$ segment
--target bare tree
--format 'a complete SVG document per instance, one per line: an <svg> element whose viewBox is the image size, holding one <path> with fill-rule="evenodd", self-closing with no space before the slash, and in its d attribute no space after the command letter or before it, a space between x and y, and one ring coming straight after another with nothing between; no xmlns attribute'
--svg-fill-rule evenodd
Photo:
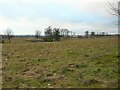
<svg viewBox="0 0 120 90"><path fill-rule="evenodd" d="M59 41L60 39L60 28L52 28L50 25L49 27L45 29L44 34L45 32L45 37L43 38L45 42L46 41L50 42L55 41Z"/></svg>
<svg viewBox="0 0 120 90"><path fill-rule="evenodd" d="M85 31L85 37L89 38L88 37L89 35L89 31Z"/></svg>
<svg viewBox="0 0 120 90"><path fill-rule="evenodd" d="M65 29L62 29L63 35L64 38L65 36Z"/></svg>
<svg viewBox="0 0 120 90"><path fill-rule="evenodd" d="M60 29L58 28L53 28L53 38L57 41L61 40L60 39Z"/></svg>
<svg viewBox="0 0 120 90"><path fill-rule="evenodd" d="M50 25L49 27L45 28L44 33L45 34L44 41L48 41L49 42L54 41L53 34L53 29Z"/></svg>
<svg viewBox="0 0 120 90"><path fill-rule="evenodd" d="M117 1L117 2L110 3L110 1L108 4L109 10L107 10L110 14L116 17L117 17L117 21L115 21L115 24L118 25L120 24L120 1L118 0Z"/></svg>
<svg viewBox="0 0 120 90"><path fill-rule="evenodd" d="M64 29L60 29L61 37L64 37Z"/></svg>
<svg viewBox="0 0 120 90"><path fill-rule="evenodd" d="M37 30L36 29L35 36L37 38L39 38L41 34L41 31Z"/></svg>
<svg viewBox="0 0 120 90"><path fill-rule="evenodd" d="M94 36L95 34L95 32L93 30L91 33L91 36Z"/></svg>
<svg viewBox="0 0 120 90"><path fill-rule="evenodd" d="M9 27L5 32L5 36L8 40L9 43L11 43L11 38L13 37L13 33L11 29Z"/></svg>
<svg viewBox="0 0 120 90"><path fill-rule="evenodd" d="M110 3L109 1L108 6L110 9L108 12L112 15L117 16L119 16L120 14L120 8L118 7L120 3L119 1L118 4L114 3Z"/></svg>
<svg viewBox="0 0 120 90"><path fill-rule="evenodd" d="M69 32L71 32L67 29L65 29L65 33L67 35L65 35L67 39L69 36Z"/></svg>
<svg viewBox="0 0 120 90"><path fill-rule="evenodd" d="M105 36L105 32L100 33L103 35L101 36Z"/></svg>
<svg viewBox="0 0 120 90"><path fill-rule="evenodd" d="M69 32L69 30L65 28L66 29L60 29L61 36L65 38L69 37L70 30Z"/></svg>
<svg viewBox="0 0 120 90"><path fill-rule="evenodd" d="M73 35L73 32L71 30L70 33L71 39Z"/></svg>
<svg viewBox="0 0 120 90"><path fill-rule="evenodd" d="M74 39L76 36L74 31L73 34Z"/></svg>
<svg viewBox="0 0 120 90"><path fill-rule="evenodd" d="M46 36L52 36L53 33L52 26L48 26L48 28L46 28L44 32Z"/></svg>

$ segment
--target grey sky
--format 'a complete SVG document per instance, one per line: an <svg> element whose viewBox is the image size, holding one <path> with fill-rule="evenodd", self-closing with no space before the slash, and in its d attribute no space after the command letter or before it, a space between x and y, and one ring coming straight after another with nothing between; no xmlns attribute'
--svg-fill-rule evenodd
<svg viewBox="0 0 120 90"><path fill-rule="evenodd" d="M13 30L14 34L34 34L36 30L44 31L45 28L51 25L53 27L63 28L67 28L77 34L84 34L84 33L86 30L91 31L100 32L104 31L108 33L116 33L118 32L117 27L118 26L113 23L118 19L115 17L110 15L107 11L108 10L109 10L108 6L108 2L116 2L119 0L1 0L0 3L0 33L4 33L7 28L11 28Z"/></svg>

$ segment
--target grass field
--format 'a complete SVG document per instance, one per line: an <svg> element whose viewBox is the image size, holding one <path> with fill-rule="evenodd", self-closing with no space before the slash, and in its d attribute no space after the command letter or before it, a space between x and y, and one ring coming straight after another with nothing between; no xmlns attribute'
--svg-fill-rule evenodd
<svg viewBox="0 0 120 90"><path fill-rule="evenodd" d="M3 88L47 88L45 87L52 88L113 88L118 87L118 42L117 37L102 37L100 38L88 38L74 39L62 40L58 42L32 42L26 41L26 38L14 38L12 39L12 43L4 43L3 46L2 58L3 66L2 71L3 69Z"/></svg>

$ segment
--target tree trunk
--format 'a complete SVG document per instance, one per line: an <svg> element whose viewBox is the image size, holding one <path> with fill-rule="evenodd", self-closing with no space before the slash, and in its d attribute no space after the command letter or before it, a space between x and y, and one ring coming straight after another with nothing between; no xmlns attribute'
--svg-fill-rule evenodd
<svg viewBox="0 0 120 90"><path fill-rule="evenodd" d="M8 37L9 43L11 43L10 37Z"/></svg>

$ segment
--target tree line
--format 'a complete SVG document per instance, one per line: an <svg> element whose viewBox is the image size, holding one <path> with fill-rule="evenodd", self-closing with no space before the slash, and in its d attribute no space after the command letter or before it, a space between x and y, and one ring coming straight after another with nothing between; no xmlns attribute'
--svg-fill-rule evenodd
<svg viewBox="0 0 120 90"><path fill-rule="evenodd" d="M34 36L36 39L41 39L46 42L60 41L60 39L64 39L75 38L89 38L93 37L108 36L114 36L109 34L108 34L104 32L97 33L93 31L92 32L88 31L83 32L86 34L82 35L75 35L75 32L73 32L65 28L64 29L62 28L53 28L52 26L48 26L48 27L44 29L44 36L41 35L41 31L40 30L36 30ZM11 38L13 38L14 37L13 32L12 30L8 28L5 32L4 35L3 34L0 40L3 40L1 41L0 42L4 43L6 39L9 43L11 42Z"/></svg>
<svg viewBox="0 0 120 90"><path fill-rule="evenodd" d="M48 27L44 29L44 35L46 36L41 36L41 31L40 30L36 30L35 33L35 38L38 38L36 39L41 38L45 41L49 42L56 41L60 41L61 38L68 39L66 38L71 38L75 36L75 32L73 32L65 28L53 28L52 26L48 26ZM14 34L13 36L13 32L9 27L5 32L3 36L2 34L2 42L6 41L4 40L7 39L9 43L11 42L11 38L13 38Z"/></svg>
<svg viewBox="0 0 120 90"><path fill-rule="evenodd" d="M105 32L95 33L94 31L90 32L89 31L85 31L85 37L88 37L86 38L90 37L101 36L106 36L109 35Z"/></svg>
<svg viewBox="0 0 120 90"><path fill-rule="evenodd" d="M50 41L48 42L54 41L58 41L62 38L67 39L67 38L71 38L75 36L75 32L73 32L65 28L64 29L62 28L54 28L51 26L47 26L49 27L45 28L44 33L45 36L43 38L44 41ZM37 30L36 29L35 36L37 38L41 37L41 31Z"/></svg>

